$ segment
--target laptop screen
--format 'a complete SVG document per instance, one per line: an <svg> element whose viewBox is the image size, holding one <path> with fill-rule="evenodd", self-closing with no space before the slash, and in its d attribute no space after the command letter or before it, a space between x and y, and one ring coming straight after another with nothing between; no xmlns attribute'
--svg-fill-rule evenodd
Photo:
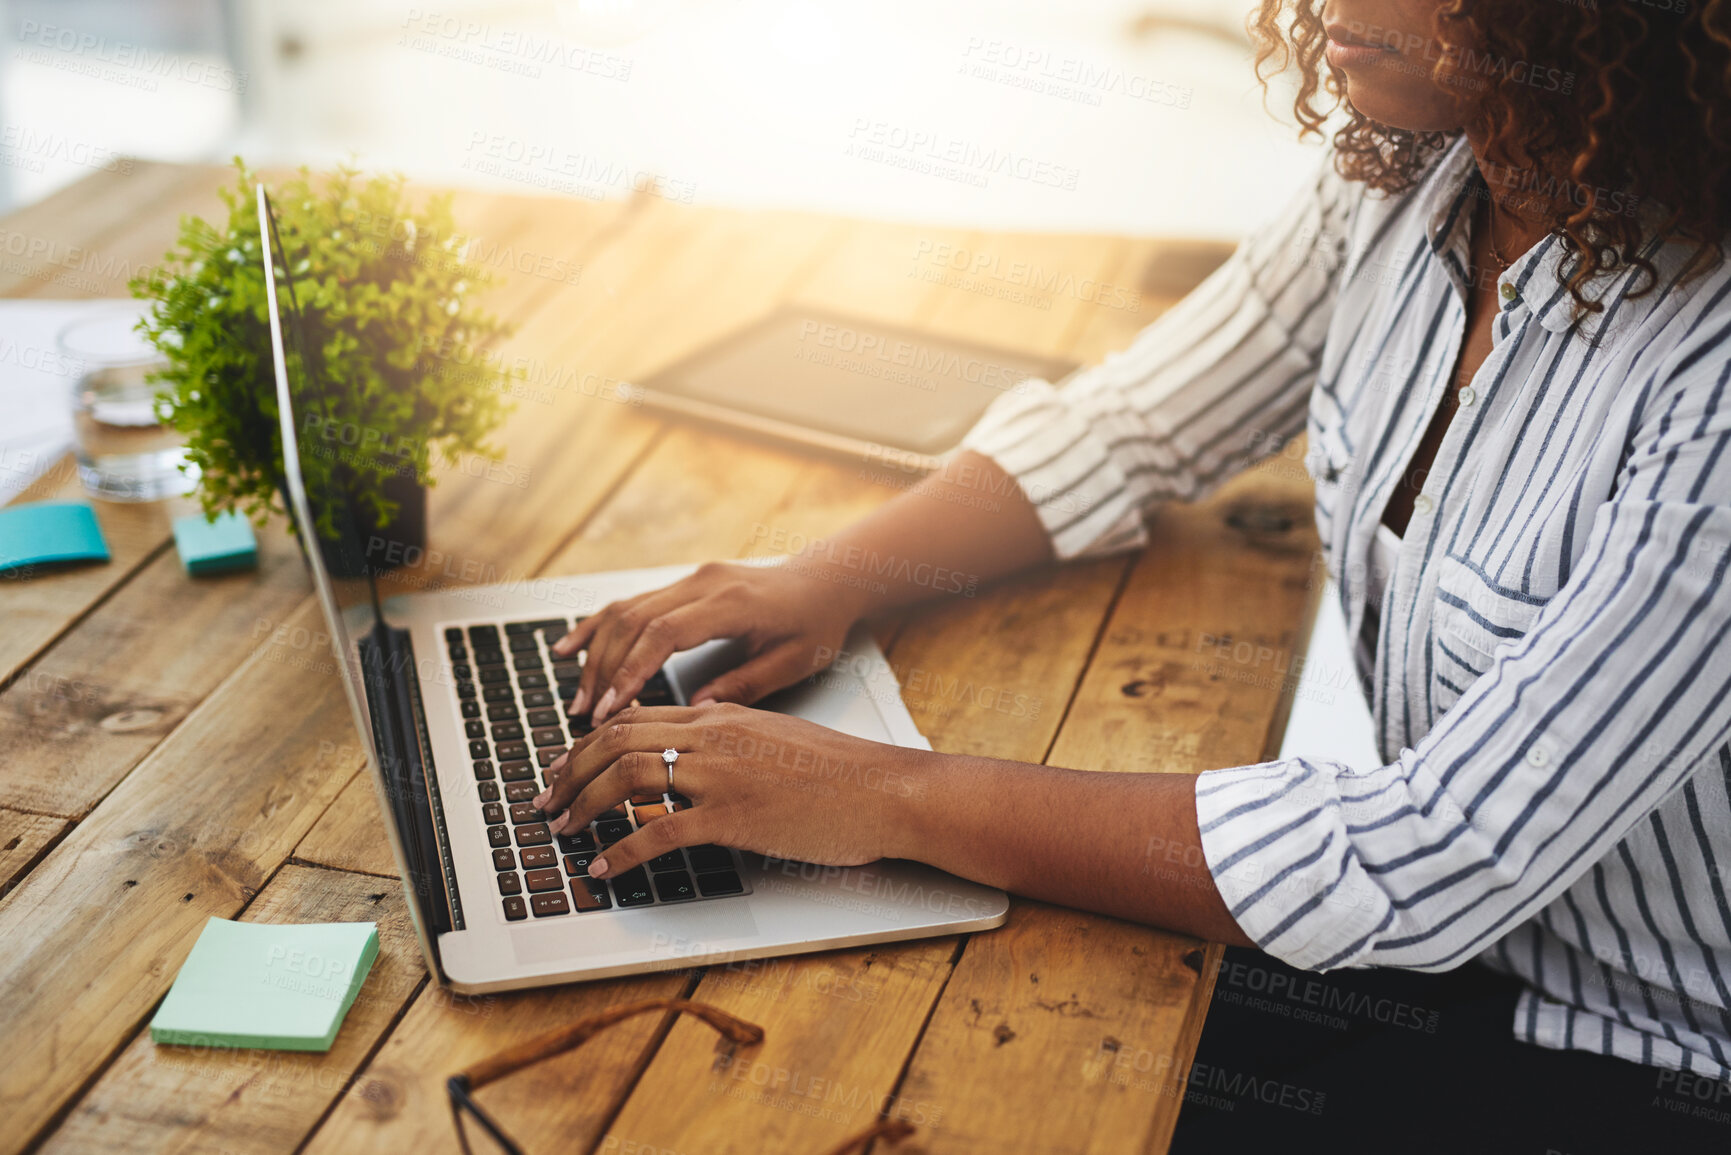
<svg viewBox="0 0 1731 1155"><path fill-rule="evenodd" d="M331 639L355 727L364 744L368 769L376 786L386 833L403 879L413 920L431 973L439 974L432 935L462 924L453 881L449 890L442 879L428 801L428 784L434 780L411 723L403 719L413 712L414 661L406 639L385 622L373 568L366 564L368 544L345 467L345 438L328 436L337 423L335 404L322 385L315 342L309 341L293 264L284 253L296 251L296 237L284 239L262 183L257 192L275 382L275 398L283 451L283 492Z"/></svg>

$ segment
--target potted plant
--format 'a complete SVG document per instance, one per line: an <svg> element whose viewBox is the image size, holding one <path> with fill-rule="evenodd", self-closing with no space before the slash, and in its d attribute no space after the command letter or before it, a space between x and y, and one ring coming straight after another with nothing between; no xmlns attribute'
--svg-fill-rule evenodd
<svg viewBox="0 0 1731 1155"><path fill-rule="evenodd" d="M328 566L343 577L386 568L426 542L426 496L434 453L451 462L464 452L489 454L485 439L503 417L510 374L485 349L510 330L473 303L492 275L466 258L464 239L455 232L449 193L432 197L418 211L411 207L401 175L367 177L342 166L316 180L304 166L297 177L272 187L272 206L302 320L305 366L292 351L301 464ZM132 293L153 303L139 327L167 362L157 373L159 416L187 438L187 471L196 471L205 515L241 508L261 525L273 509L288 511L253 173L236 157L236 184L222 190L226 222L183 217L178 243L162 264L132 279ZM301 389L316 393L316 403L300 407ZM286 276L278 269L279 297Z"/></svg>

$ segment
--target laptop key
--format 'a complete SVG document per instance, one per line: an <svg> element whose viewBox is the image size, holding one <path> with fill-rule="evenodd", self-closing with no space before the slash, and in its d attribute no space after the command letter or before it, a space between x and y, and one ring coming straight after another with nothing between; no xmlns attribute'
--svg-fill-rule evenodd
<svg viewBox="0 0 1731 1155"><path fill-rule="evenodd" d="M476 695L476 687L474 683L470 681L460 681L456 683L456 691L461 699L473 699Z"/></svg>
<svg viewBox="0 0 1731 1155"><path fill-rule="evenodd" d="M534 869L555 866L557 862L557 855L551 846L540 846L522 849L519 853L519 858L524 869Z"/></svg>
<svg viewBox="0 0 1731 1155"><path fill-rule="evenodd" d="M522 724L515 721L495 723L492 730L492 737L495 742L519 740L524 737L524 730Z"/></svg>
<svg viewBox="0 0 1731 1155"><path fill-rule="evenodd" d="M683 871L685 867L685 861L679 850L676 849L650 860L649 866L652 871L658 873L664 873L672 871Z"/></svg>
<svg viewBox="0 0 1731 1155"><path fill-rule="evenodd" d="M471 700L466 700L461 702L461 714L464 719L472 719L480 717L481 713L480 705L477 701Z"/></svg>
<svg viewBox="0 0 1731 1155"><path fill-rule="evenodd" d="M496 626L489 624L478 624L468 627L468 634L471 641L478 645L482 644L482 639L492 639L496 641L499 635Z"/></svg>
<svg viewBox="0 0 1731 1155"><path fill-rule="evenodd" d="M573 854L567 854L562 858L567 875L580 876L586 875L590 865L597 856L596 852L591 850Z"/></svg>
<svg viewBox="0 0 1731 1155"><path fill-rule="evenodd" d="M483 700L491 704L504 703L515 703L515 693L510 685L496 685L487 687L482 694Z"/></svg>
<svg viewBox="0 0 1731 1155"><path fill-rule="evenodd" d="M493 763L487 760L477 760L473 762L473 775L477 781L492 781L494 776Z"/></svg>
<svg viewBox="0 0 1731 1155"><path fill-rule="evenodd" d="M487 742L481 739L469 741L469 751L472 759L487 759L492 753Z"/></svg>
<svg viewBox="0 0 1731 1155"><path fill-rule="evenodd" d="M656 874L653 879L654 887L658 898L663 902L681 901L697 897L697 893L690 875L682 870L674 873Z"/></svg>
<svg viewBox="0 0 1731 1155"><path fill-rule="evenodd" d="M505 822L505 810L503 804L495 802L483 804L483 818L489 824L498 824Z"/></svg>
<svg viewBox="0 0 1731 1155"><path fill-rule="evenodd" d="M607 820L597 823L596 830L600 842L603 846L612 844L626 837L632 833L634 828L624 818Z"/></svg>
<svg viewBox="0 0 1731 1155"><path fill-rule="evenodd" d="M503 900L503 910L507 921L519 921L527 918L527 907L522 897L508 897Z"/></svg>
<svg viewBox="0 0 1731 1155"><path fill-rule="evenodd" d="M471 739L477 739L486 737L486 728L482 721L476 720L465 721L465 732L467 737Z"/></svg>
<svg viewBox="0 0 1731 1155"><path fill-rule="evenodd" d="M461 644L464 640L464 633L461 627L447 627L444 632L444 638L448 643L457 644Z"/></svg>
<svg viewBox="0 0 1731 1155"><path fill-rule="evenodd" d="M498 783L491 780L477 784L477 794L482 802L498 802L501 797Z"/></svg>
<svg viewBox="0 0 1731 1155"><path fill-rule="evenodd" d="M492 685L508 682L510 678L510 672L508 668L502 665L482 666L477 672L477 679L481 684Z"/></svg>
<svg viewBox="0 0 1731 1155"><path fill-rule="evenodd" d="M535 746L540 747L563 745L567 739L562 728L555 726L544 728L534 729L529 736Z"/></svg>
<svg viewBox="0 0 1731 1155"><path fill-rule="evenodd" d="M553 694L546 690L534 689L525 691L522 696L522 705L526 708L553 706L555 700Z"/></svg>
<svg viewBox="0 0 1731 1155"><path fill-rule="evenodd" d="M539 764L543 768L547 767L561 755L565 752L565 747L561 745L552 747L544 747L537 750L536 757Z"/></svg>
<svg viewBox="0 0 1731 1155"><path fill-rule="evenodd" d="M692 869L700 874L714 871L731 870L733 866L732 855L725 849L713 844L687 848Z"/></svg>
<svg viewBox="0 0 1731 1155"><path fill-rule="evenodd" d="M647 873L641 866L617 875L611 882L619 907L631 907L651 904L655 901Z"/></svg>
<svg viewBox="0 0 1731 1155"><path fill-rule="evenodd" d="M507 848L497 848L492 851L493 863L497 871L511 871L516 869L517 863L512 851Z"/></svg>
<svg viewBox="0 0 1731 1155"><path fill-rule="evenodd" d="M499 777L506 782L518 782L534 779L535 773L533 767L526 761L515 761L501 764ZM534 793L539 793L538 788Z"/></svg>
<svg viewBox="0 0 1731 1155"><path fill-rule="evenodd" d="M510 821L516 825L545 821L546 816L530 802L513 803L510 808Z"/></svg>
<svg viewBox="0 0 1731 1155"><path fill-rule="evenodd" d="M570 879L570 892L577 911L582 912L609 909L613 906L606 882L601 880L581 876Z"/></svg>
<svg viewBox="0 0 1731 1155"><path fill-rule="evenodd" d="M519 715L517 707L513 701L491 703L487 709L488 720L494 722L506 722L515 721Z"/></svg>
<svg viewBox="0 0 1731 1155"><path fill-rule="evenodd" d="M511 844L510 828L503 825L489 826L487 832L490 846L495 848L502 847L507 847Z"/></svg>
<svg viewBox="0 0 1731 1155"><path fill-rule="evenodd" d="M541 786L531 777L525 780L510 782L505 787L505 801L513 803L531 800L541 792Z"/></svg>
<svg viewBox="0 0 1731 1155"><path fill-rule="evenodd" d="M633 806L633 814L640 827L645 824L658 818L666 816L669 812L667 807L663 804L658 804L651 806Z"/></svg>
<svg viewBox="0 0 1731 1155"><path fill-rule="evenodd" d="M560 725L562 720L558 711L553 709L530 710L527 715L527 721L530 726L538 728L556 726Z"/></svg>
<svg viewBox="0 0 1731 1155"><path fill-rule="evenodd" d="M583 668L582 663L572 660L570 661L555 661L552 668L555 676L561 682L580 680Z"/></svg>
<svg viewBox="0 0 1731 1155"><path fill-rule="evenodd" d="M497 875L498 892L503 896L516 895L522 893L522 883L518 874L514 871L509 872L502 872Z"/></svg>
<svg viewBox="0 0 1731 1155"><path fill-rule="evenodd" d="M453 663L451 670L453 677L460 680L471 680L473 672L468 664L459 660Z"/></svg>
<svg viewBox="0 0 1731 1155"><path fill-rule="evenodd" d="M521 847L549 844L552 837L545 823L521 825L515 828L517 845ZM505 826L497 829L506 830Z"/></svg>
<svg viewBox="0 0 1731 1155"><path fill-rule="evenodd" d="M531 894L549 891L561 891L564 887L564 878L556 867L528 871L523 877Z"/></svg>
<svg viewBox="0 0 1731 1155"><path fill-rule="evenodd" d="M550 685L546 673L532 672L530 673L520 673L517 679L518 685L526 690L535 689L545 689Z"/></svg>
<svg viewBox="0 0 1731 1155"><path fill-rule="evenodd" d="M531 908L537 918L570 913L571 906L563 890L556 892L534 894L531 898Z"/></svg>
<svg viewBox="0 0 1731 1155"><path fill-rule="evenodd" d="M673 705L675 700L671 687L664 675L658 673L649 679L636 696L642 706L654 706Z"/></svg>
<svg viewBox="0 0 1731 1155"><path fill-rule="evenodd" d="M519 741L500 742L497 746L496 753L500 761L528 759L528 747L526 743Z"/></svg>
<svg viewBox="0 0 1731 1155"><path fill-rule="evenodd" d="M737 874L731 870L697 874L696 882L699 891L706 897L713 897L743 893L744 887Z"/></svg>
<svg viewBox="0 0 1731 1155"><path fill-rule="evenodd" d="M586 829L572 833L560 834L558 840L561 849L568 853L576 853L592 851L596 850L596 844L593 834Z"/></svg>
<svg viewBox="0 0 1731 1155"><path fill-rule="evenodd" d="M509 623L505 627L506 635L531 634L537 633L544 629L553 629L563 632L568 629L565 618L551 618Z"/></svg>

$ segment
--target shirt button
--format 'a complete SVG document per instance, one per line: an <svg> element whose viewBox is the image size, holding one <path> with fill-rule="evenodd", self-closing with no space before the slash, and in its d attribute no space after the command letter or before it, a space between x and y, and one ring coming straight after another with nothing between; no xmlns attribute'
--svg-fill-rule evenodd
<svg viewBox="0 0 1731 1155"><path fill-rule="evenodd" d="M1476 394L1472 387L1468 386L1460 389L1458 393L1458 400L1461 407L1468 407L1472 405L1476 399Z"/></svg>
<svg viewBox="0 0 1731 1155"><path fill-rule="evenodd" d="M1429 495L1420 493L1414 500L1414 510L1422 514L1426 514L1430 513L1434 505L1433 499Z"/></svg>
<svg viewBox="0 0 1731 1155"><path fill-rule="evenodd" d="M1541 746L1535 745L1530 748L1526 755L1526 762L1535 767L1542 767L1548 764L1549 758L1548 752Z"/></svg>
<svg viewBox="0 0 1731 1155"><path fill-rule="evenodd" d="M1503 282L1500 290L1502 298L1506 301L1511 301L1515 299L1517 295L1517 291L1514 285L1509 282Z"/></svg>

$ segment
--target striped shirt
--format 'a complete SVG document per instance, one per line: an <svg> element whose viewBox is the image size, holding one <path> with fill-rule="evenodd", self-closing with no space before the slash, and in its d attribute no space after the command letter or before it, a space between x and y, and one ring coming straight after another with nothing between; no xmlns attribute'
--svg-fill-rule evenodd
<svg viewBox="0 0 1731 1155"><path fill-rule="evenodd" d="M1731 590L1725 582L1731 532L1731 262L1679 285L1687 245L1649 246L1659 285L1641 297L1633 270L1598 275L1584 290L1605 308L1580 319L1565 286L1568 258L1555 236L1544 238L1500 276L1492 350L1470 381L1424 482L1380 598L1374 641L1358 658L1384 765L1370 770L1303 756L1203 773L1195 791L1205 856L1220 893L1243 931L1270 954L1303 969L1380 965L1442 971L1476 958L1525 981L1513 1027L1520 1039L1731 1078L1731 748ZM1487 190L1463 137L1441 154L1415 189L1389 197L1338 177L1326 156L1314 184L1129 347L1057 388L1040 381L996 401L962 444L997 460L1032 498L1060 558L1105 554L1145 544L1144 513L1162 501L1195 499L1304 431L1323 559L1355 639L1367 615L1365 571L1382 511L1453 379L1465 328L1471 207Z"/></svg>

